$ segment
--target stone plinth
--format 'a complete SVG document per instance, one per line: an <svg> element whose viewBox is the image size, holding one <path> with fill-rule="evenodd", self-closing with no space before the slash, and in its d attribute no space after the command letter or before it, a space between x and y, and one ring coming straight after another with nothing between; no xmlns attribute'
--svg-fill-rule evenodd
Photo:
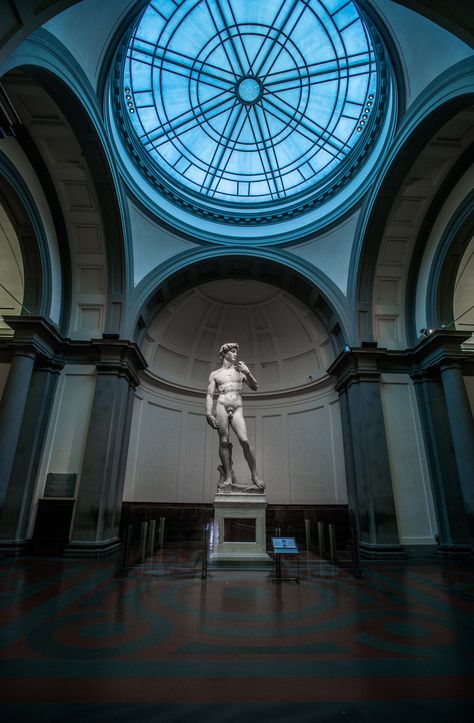
<svg viewBox="0 0 474 723"><path fill-rule="evenodd" d="M245 564L272 564L272 560L266 552L266 498L264 494L246 493L236 493L232 494L216 493L214 503L215 514L214 519L214 541L213 550L210 555L211 562Z"/></svg>

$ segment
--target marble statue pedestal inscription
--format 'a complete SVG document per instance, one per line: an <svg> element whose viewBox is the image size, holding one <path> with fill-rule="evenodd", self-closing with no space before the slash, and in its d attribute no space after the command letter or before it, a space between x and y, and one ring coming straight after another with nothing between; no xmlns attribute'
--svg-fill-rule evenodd
<svg viewBox="0 0 474 723"><path fill-rule="evenodd" d="M214 501L215 516L214 521L214 548L210 555L210 561L215 562L242 564L263 563L272 564L271 558L266 552L266 499L264 494L232 493L234 494L216 493Z"/></svg>

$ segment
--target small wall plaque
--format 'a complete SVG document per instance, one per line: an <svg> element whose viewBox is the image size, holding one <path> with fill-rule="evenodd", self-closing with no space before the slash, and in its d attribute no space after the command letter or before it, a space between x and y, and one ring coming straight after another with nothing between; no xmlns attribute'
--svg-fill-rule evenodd
<svg viewBox="0 0 474 723"><path fill-rule="evenodd" d="M75 494L77 475L77 473L72 473L68 474L64 473L48 473L47 475L43 498L74 498Z"/></svg>

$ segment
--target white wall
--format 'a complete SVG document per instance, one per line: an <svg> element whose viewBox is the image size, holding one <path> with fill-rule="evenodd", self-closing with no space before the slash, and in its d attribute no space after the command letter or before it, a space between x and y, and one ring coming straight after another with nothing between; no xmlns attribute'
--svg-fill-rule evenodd
<svg viewBox="0 0 474 723"><path fill-rule="evenodd" d="M416 400L414 388L409 375L385 374L382 378L381 392L395 504L400 542L405 545L424 544L435 544L434 537L437 531L433 501L430 484L421 426Z"/></svg>
<svg viewBox="0 0 474 723"><path fill-rule="evenodd" d="M344 504L347 500L339 403L337 393L327 387L321 391L313 391L300 396L272 397L244 396L244 410L250 440L256 451L258 471L266 484L267 502L274 504ZM191 503L203 503L213 501L219 476L218 434L207 425L204 414L204 395L182 395L143 383L137 391L133 416L124 497L127 501ZM238 482L246 484L249 480L249 471L238 442L232 434L234 467Z"/></svg>

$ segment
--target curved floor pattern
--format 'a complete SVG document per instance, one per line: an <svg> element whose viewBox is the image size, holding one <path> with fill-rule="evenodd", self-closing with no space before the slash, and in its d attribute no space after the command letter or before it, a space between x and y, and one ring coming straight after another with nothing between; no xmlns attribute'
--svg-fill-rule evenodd
<svg viewBox="0 0 474 723"><path fill-rule="evenodd" d="M268 570L211 570L207 581L201 581L196 553L173 551L132 570L128 578L117 580L112 562L74 562L51 558L4 560L0 566L0 607L4 623L0 635L0 690L3 722L84 720L90 722L233 723L254 719L262 723L371 722L472 721L474 708L474 568L462 562L413 563L366 566L362 579L354 579L349 573L312 560L302 560L300 583L274 584Z"/></svg>

